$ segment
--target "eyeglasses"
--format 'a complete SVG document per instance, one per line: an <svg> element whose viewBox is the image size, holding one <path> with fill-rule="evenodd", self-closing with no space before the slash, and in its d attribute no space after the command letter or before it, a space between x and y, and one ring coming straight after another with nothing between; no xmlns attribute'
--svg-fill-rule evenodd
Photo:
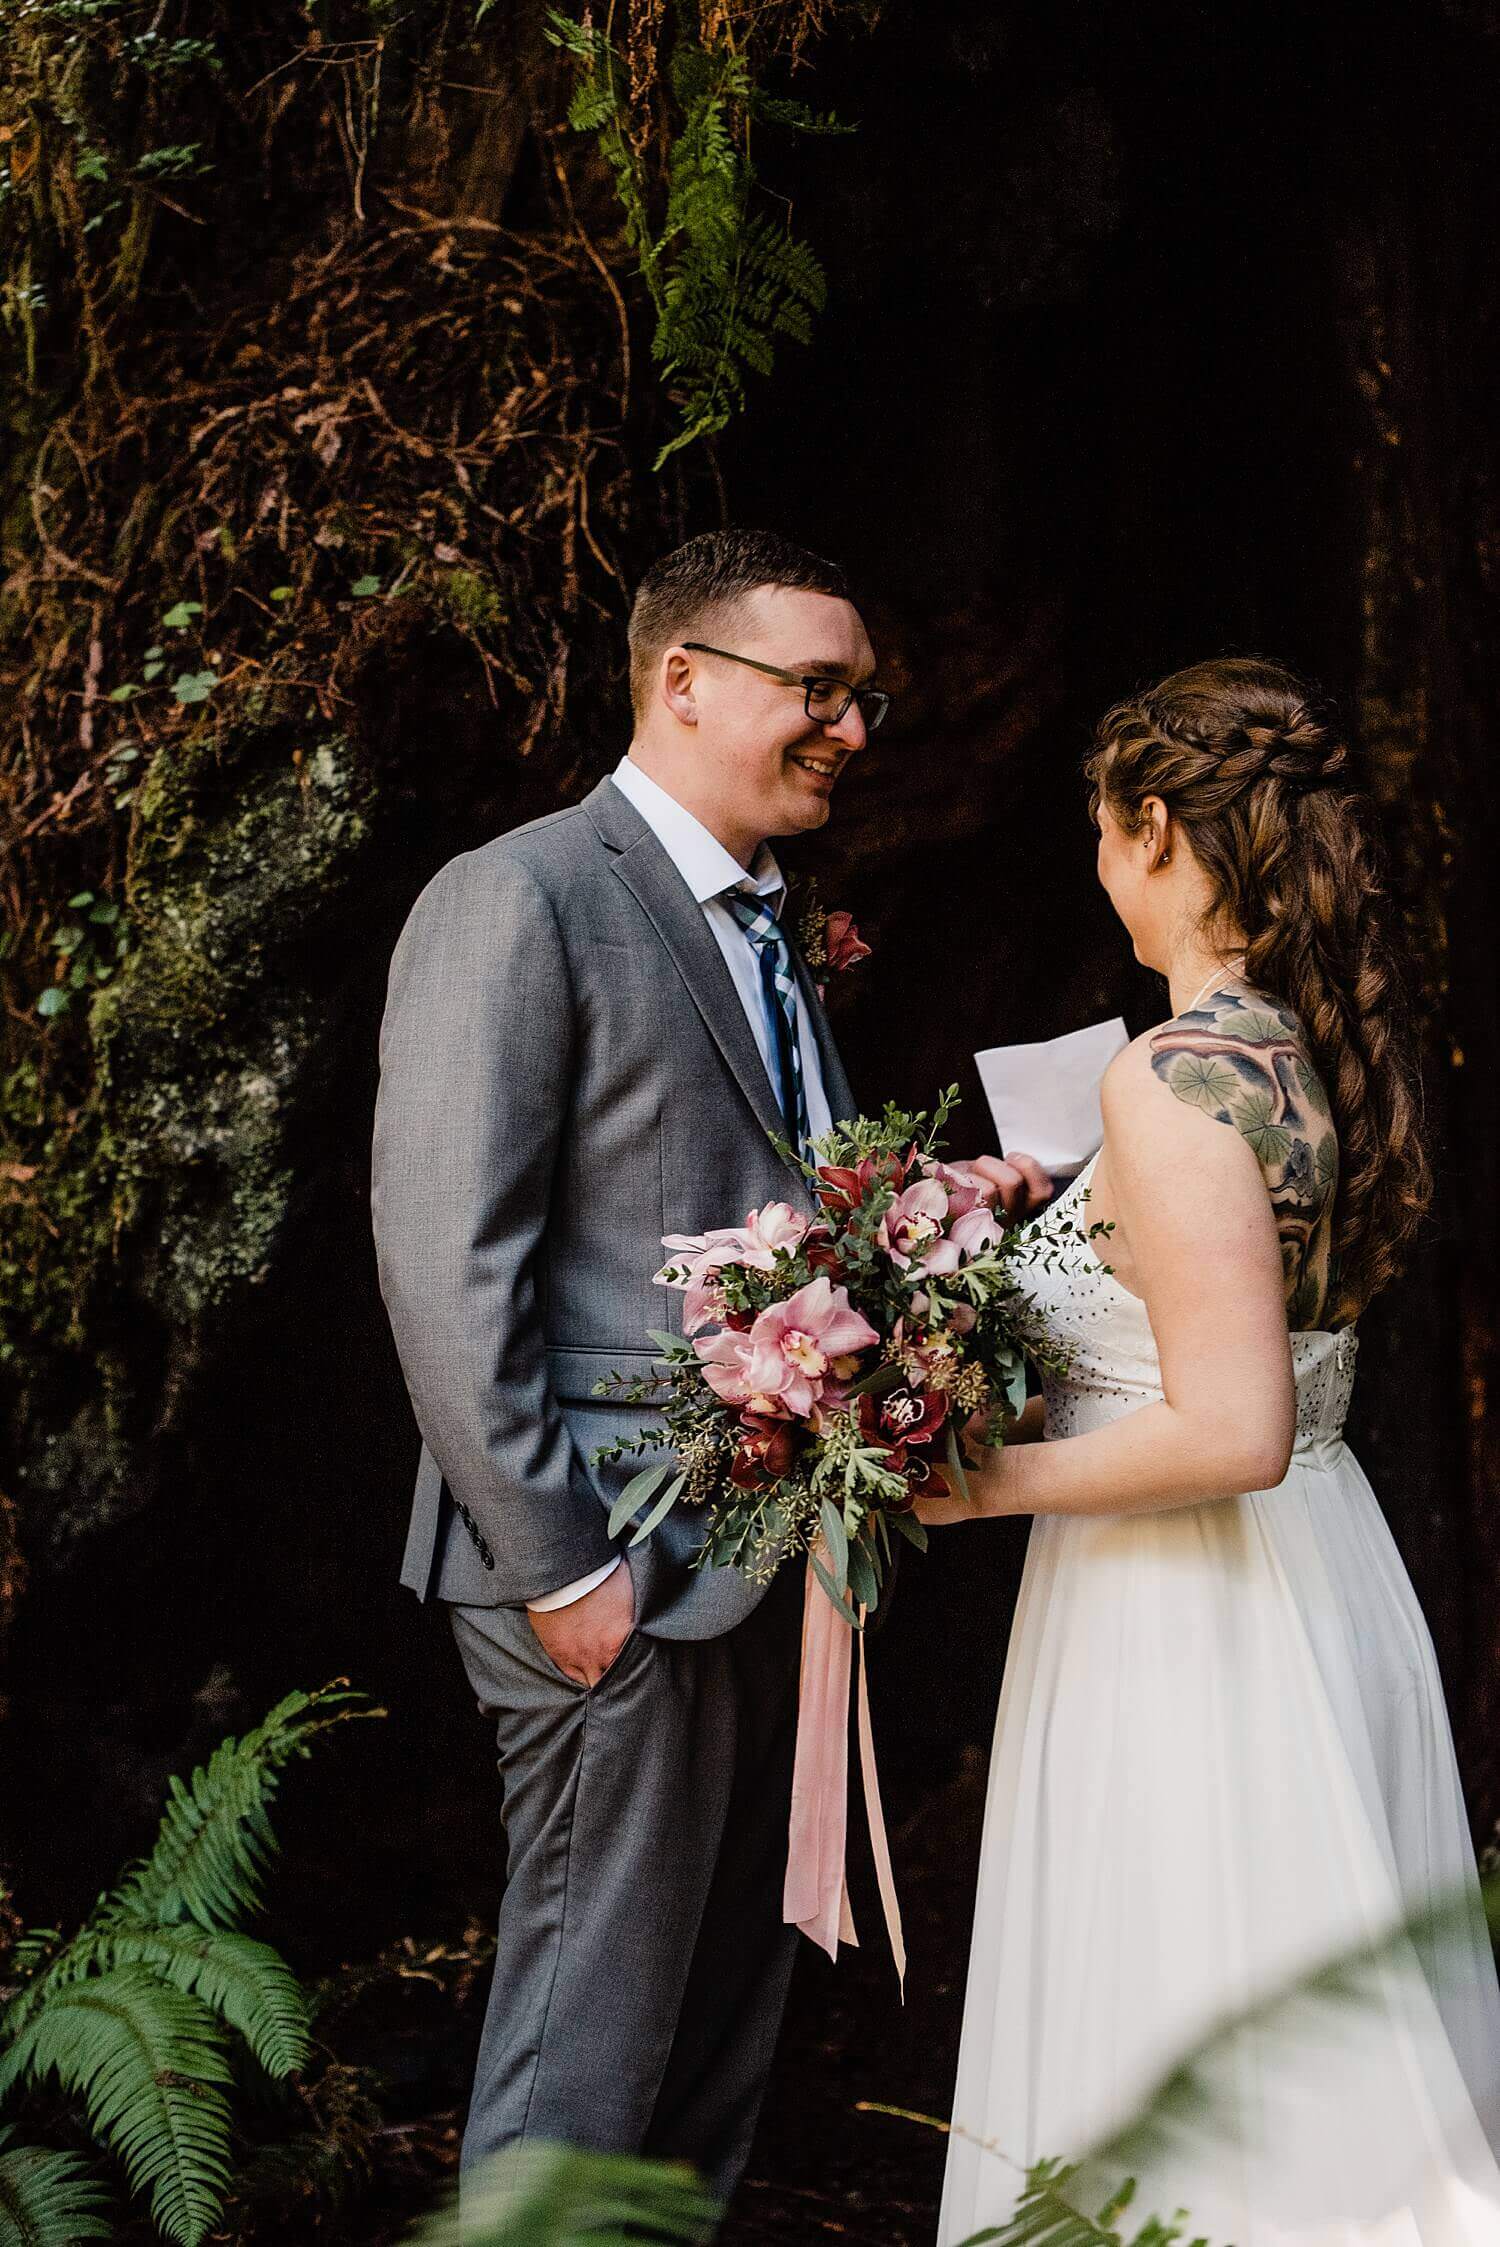
<svg viewBox="0 0 1500 2247"><path fill-rule="evenodd" d="M756 670L781 682L804 689L804 711L811 721L820 725L835 725L843 719L852 703L857 704L867 732L877 731L887 714L893 698L888 691L874 687L857 687L844 680L815 674L797 674L770 664L701 643L681 643L689 651L707 653Z"/></svg>

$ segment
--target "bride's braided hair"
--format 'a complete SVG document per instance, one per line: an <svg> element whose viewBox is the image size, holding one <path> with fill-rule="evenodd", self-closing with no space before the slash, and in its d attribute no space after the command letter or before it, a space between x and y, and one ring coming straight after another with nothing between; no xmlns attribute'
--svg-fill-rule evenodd
<svg viewBox="0 0 1500 2247"><path fill-rule="evenodd" d="M1101 721L1087 769L1096 811L1101 796L1127 834L1139 830L1144 800L1158 796L1182 827L1215 892L1208 922L1245 935L1246 982L1296 1014L1329 1095L1341 1156L1333 1242L1337 1324L1351 1320L1393 1275L1431 1197L1413 1035L1389 937L1383 871L1366 798L1350 770L1349 752L1333 713L1285 668L1258 658L1234 658L1195 664L1115 707Z"/></svg>

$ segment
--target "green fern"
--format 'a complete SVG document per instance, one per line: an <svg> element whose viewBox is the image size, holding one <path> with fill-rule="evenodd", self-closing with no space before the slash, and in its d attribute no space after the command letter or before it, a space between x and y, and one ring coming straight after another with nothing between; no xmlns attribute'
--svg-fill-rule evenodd
<svg viewBox="0 0 1500 2247"><path fill-rule="evenodd" d="M282 2080L307 2066L310 1999L278 1953L234 1925L259 1906L264 1875L277 1847L268 1814L283 1772L324 1730L355 1717L380 1714L341 1680L314 1692L289 1694L251 1733L224 1742L186 1782L174 1778L155 1846L99 1902L83 1927L66 1944L56 1929L31 1929L13 1947L8 1969L17 1988L0 2018L0 2100L50 2079L81 2101L95 2135L121 2158L133 2189L150 2195L153 2217L166 2238L193 2247L218 2220L229 2175L229 2030L237 2033L267 2076ZM4 2187L0 2183L0 2247L6 2247Z"/></svg>
<svg viewBox="0 0 1500 2247"><path fill-rule="evenodd" d="M1150 2217L1126 2240L1119 2223L1135 2193L1133 2182L1127 2181L1112 2193L1094 2217L1082 2212L1068 2196L1078 2174L1077 2168L1046 2159L1030 2169L1013 2215L1003 2224L972 2234L960 2247L1177 2247L1184 2239L1182 2215L1170 2222ZM1200 2235L1183 2247L1208 2247L1208 2241Z"/></svg>
<svg viewBox="0 0 1500 2247"><path fill-rule="evenodd" d="M568 119L575 130L595 134L616 187L626 231L655 313L652 354L680 411L682 427L657 455L656 468L685 446L721 431L746 402L746 373L767 376L773 371L776 338L809 342L813 317L826 303L826 276L811 247L754 205L756 176L748 154L748 125L753 119L803 133L836 133L853 129L798 102L767 94L756 84L749 59L722 39L705 42L679 27L669 75L675 125L662 156L663 181L652 183L645 157L630 136L625 63L603 31L551 9L547 34L578 68ZM651 219L653 202L663 205L659 231Z"/></svg>
<svg viewBox="0 0 1500 2247"><path fill-rule="evenodd" d="M201 2001L160 1981L143 1967L123 1967L55 1990L44 2008L22 2027L0 2062L0 2095L50 2079L82 2101L93 2133L121 2159L133 2190L149 2195L153 2219L168 2240L195 2247L217 2219L230 2172L228 2103L221 2088L232 2080L221 2030Z"/></svg>
<svg viewBox="0 0 1500 2247"><path fill-rule="evenodd" d="M264 2072L277 2080L300 2071L307 2065L309 2010L307 1995L291 1970L272 1946L231 1930L204 1930L190 1924L157 1929L123 1922L87 1925L41 1979L26 1990L8 2020L12 2033L46 2004L59 1987L120 1966L142 1965L173 1986L199 1999L213 2014L241 2035Z"/></svg>
<svg viewBox="0 0 1500 2247"><path fill-rule="evenodd" d="M310 1693L294 1692L279 1703L256 1729L240 1739L226 1739L187 1782L173 1776L169 1784L169 1803L151 1856L130 1870L109 1906L112 1923L165 1926L191 1921L207 1929L231 1926L259 1907L263 1880L277 1847L267 1814L287 1763L307 1755L317 1734L353 1717L382 1714L340 1682Z"/></svg>
<svg viewBox="0 0 1500 2247"><path fill-rule="evenodd" d="M465 2178L462 2217L451 2203L426 2220L411 2237L410 2247L704 2247L713 2237L723 2211L688 2167L593 2152L559 2144L530 2140L507 2149Z"/></svg>
<svg viewBox="0 0 1500 2247"><path fill-rule="evenodd" d="M77 2155L12 2144L13 2132L0 2127L0 2247L71 2247L74 2242L110 2238L113 2227L101 2214L106 2199L102 2187Z"/></svg>

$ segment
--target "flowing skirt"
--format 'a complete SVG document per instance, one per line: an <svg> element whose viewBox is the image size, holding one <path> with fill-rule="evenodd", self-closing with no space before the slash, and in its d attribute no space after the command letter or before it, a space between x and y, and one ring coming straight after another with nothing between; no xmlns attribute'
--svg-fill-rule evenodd
<svg viewBox="0 0 1500 2247"><path fill-rule="evenodd" d="M1000 1705L988 1793L973 1941L939 2239L951 2247L1013 2212L1022 2169L1043 2157L1079 2158L1135 2115L1163 2075L1218 2024L1259 2004L1260 2016L1216 2045L1188 2099L1180 2090L1127 2163L1138 2180L1128 2225L1186 2208L1189 2234L1247 2247L1467 2247L1500 2240L1500 1990L1475 1890L1475 1861L1431 1641L1403 1566L1364 1474L1341 1441L1301 1447L1278 1489L1153 1516L1041 1517L1034 1524ZM1261 2001L1328 1957L1458 1898L1458 1909L1354 1979L1267 2009ZM1121 2169L1099 2176L1092 2214Z"/></svg>

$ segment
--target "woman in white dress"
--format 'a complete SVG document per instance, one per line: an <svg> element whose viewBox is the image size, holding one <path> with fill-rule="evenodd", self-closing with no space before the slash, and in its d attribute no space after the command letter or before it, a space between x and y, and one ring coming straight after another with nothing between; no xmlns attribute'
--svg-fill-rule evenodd
<svg viewBox="0 0 1500 2247"><path fill-rule="evenodd" d="M1194 666L1108 714L1091 763L1100 878L1142 961L1169 979L1173 1018L1119 1055L1103 1083L1103 1149L1033 1231L1036 1310L1070 1364L1045 1386L1045 1441L1010 1445L970 1478L973 1502L924 1502L928 1522L1035 1515L998 1715L941 2224L941 2247L1010 2216L1024 2167L1044 2157L1079 2158L1127 2121L1166 2070L1209 2030L1330 1956L1475 1886L1475 1864L1431 1640L1370 1486L1342 1439L1360 1309L1394 1272L1430 1190L1366 814L1332 718L1279 666L1239 659ZM1248 2247L1467 2247L1500 2240L1500 1992L1478 1906L1434 1938L1395 1948L1354 2001L1274 2013L1221 2046L1209 2072L1210 2106L1172 2121L1139 2162L1133 2218L1188 2209L1193 2232Z"/></svg>

